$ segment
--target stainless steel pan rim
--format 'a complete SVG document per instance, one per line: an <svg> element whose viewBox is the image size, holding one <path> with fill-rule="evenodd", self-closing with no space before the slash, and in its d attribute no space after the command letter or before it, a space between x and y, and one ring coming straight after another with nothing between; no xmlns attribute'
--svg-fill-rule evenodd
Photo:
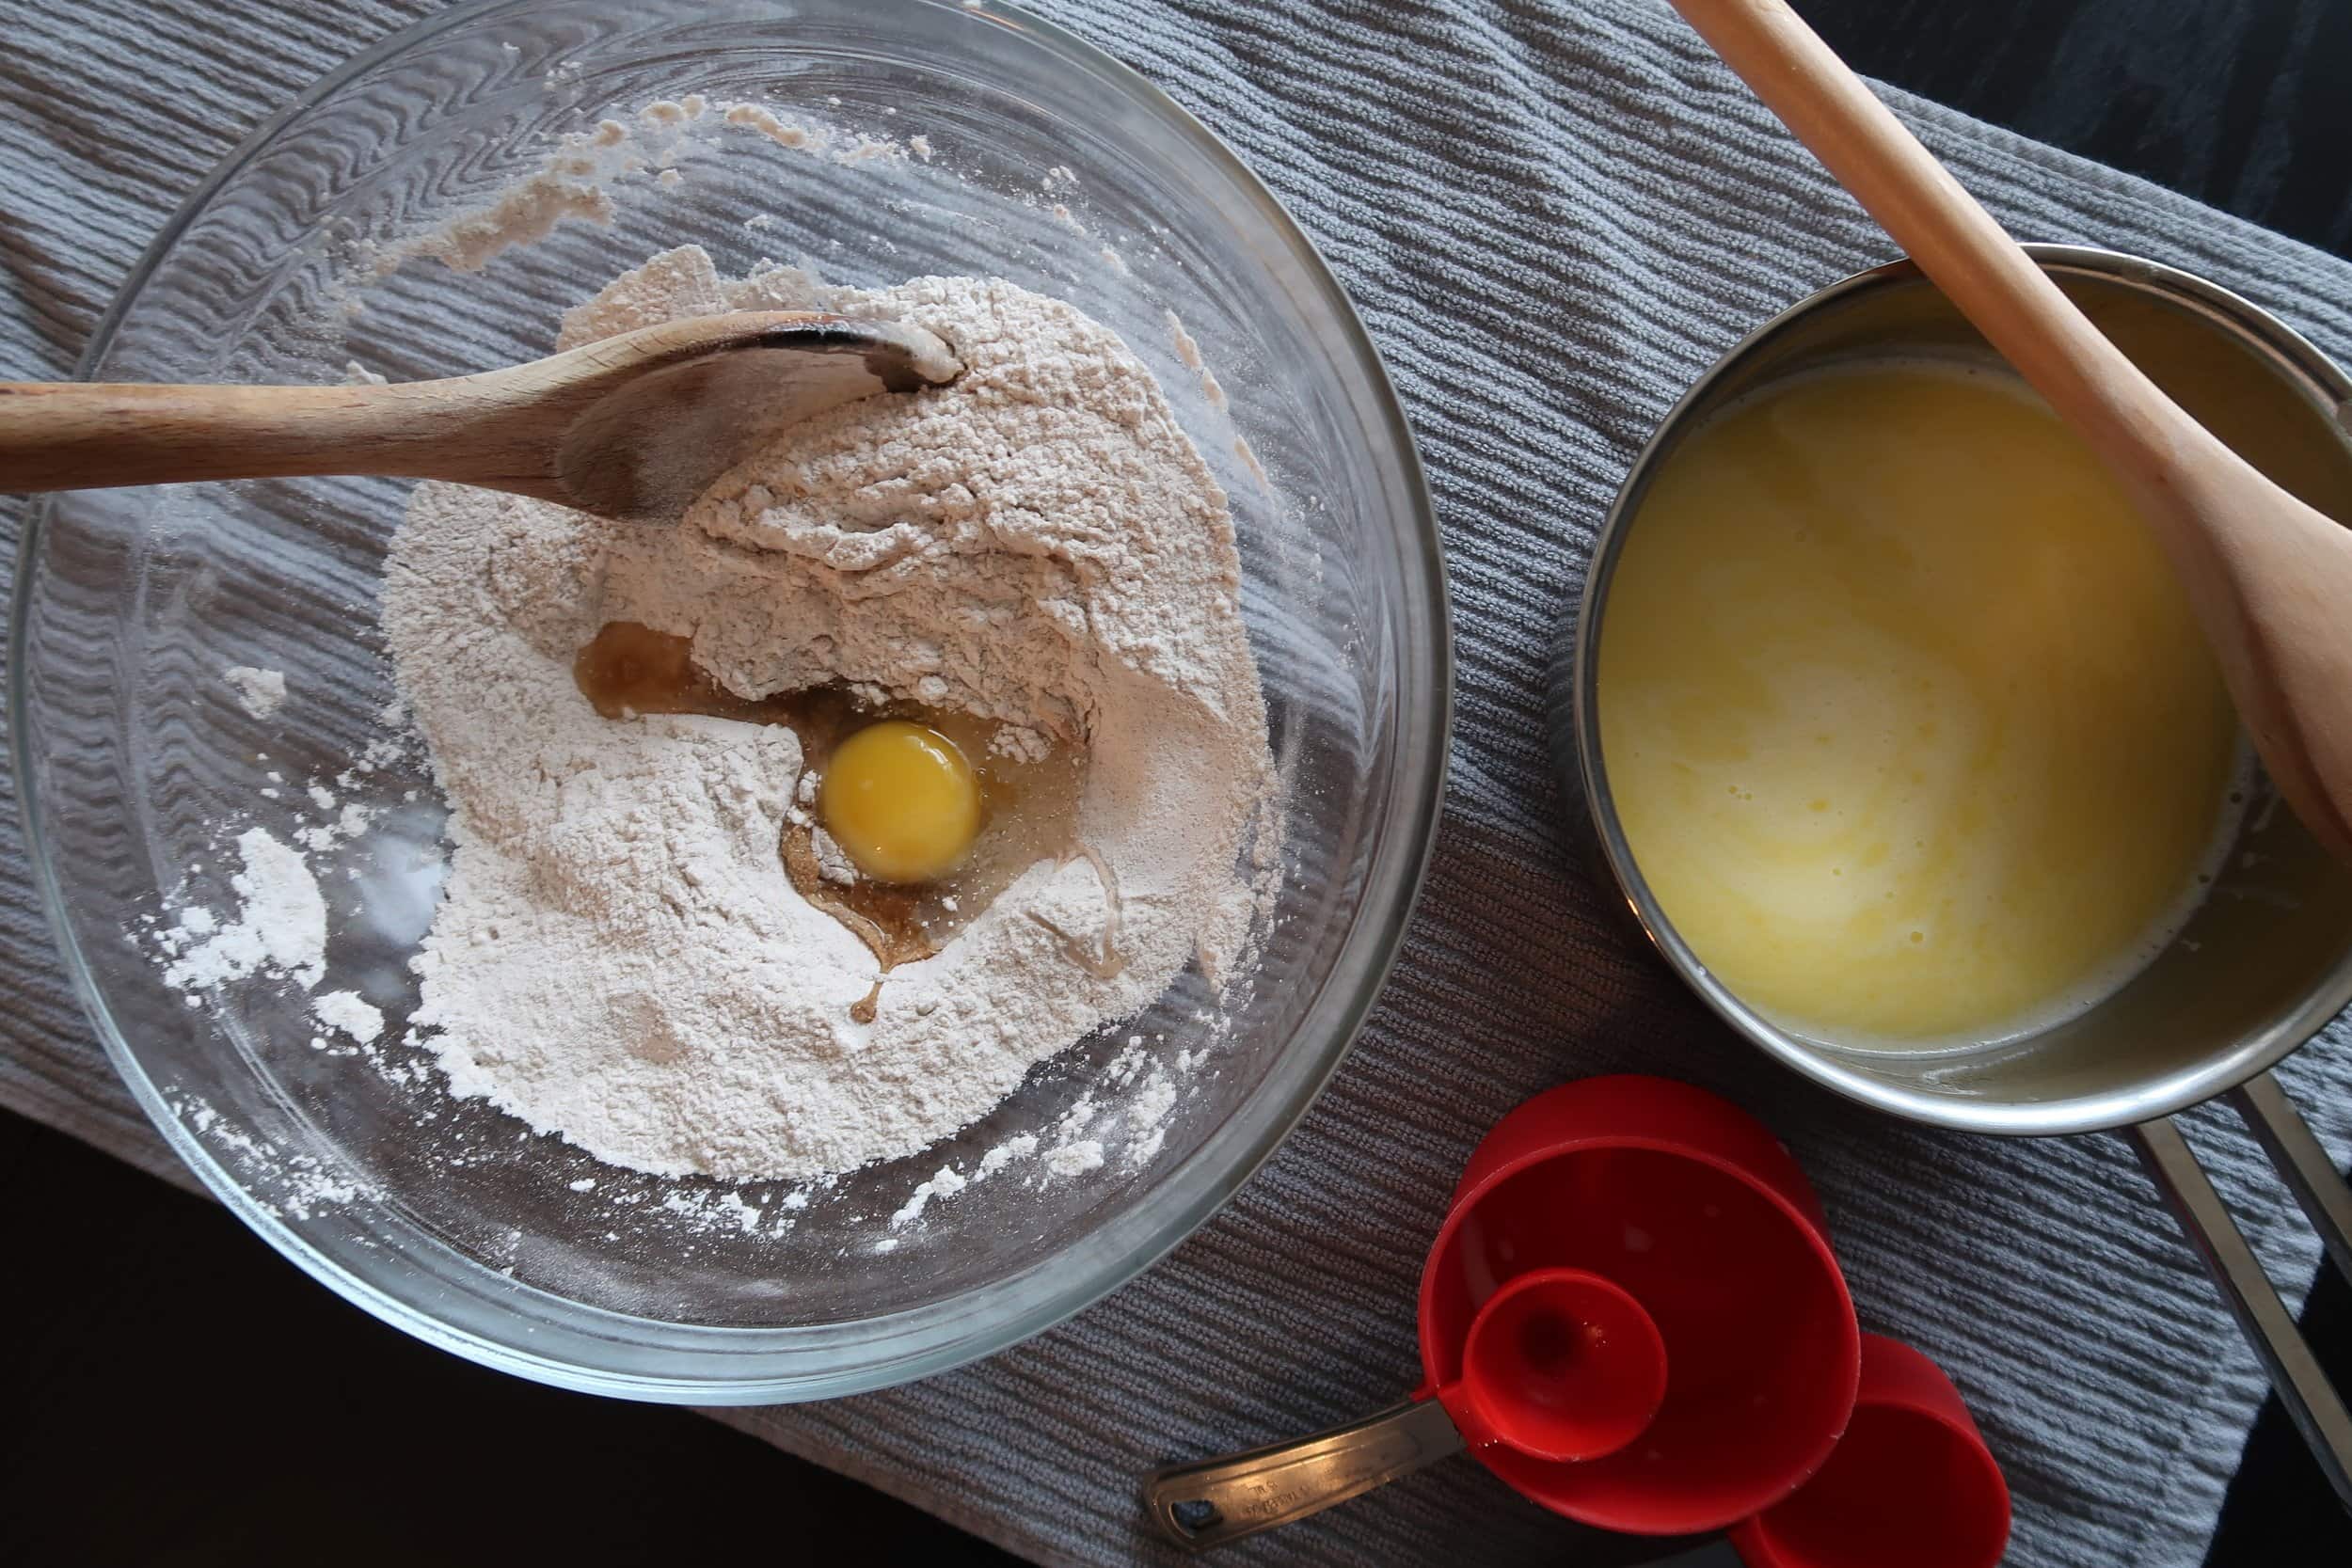
<svg viewBox="0 0 2352 1568"><path fill-rule="evenodd" d="M1867 1056L1793 1035L1753 1011L1709 973L1667 921L1633 863L1601 764L1596 704L1595 635L1623 537L1654 469L1723 382L1817 312L1866 292L1923 281L1915 265L1902 261L1847 277L1780 312L1742 339L1677 402L1642 450L1601 528L1577 613L1554 656L1550 688L1551 731L1563 779L1581 791L1597 846L1635 920L1674 970L1737 1032L1788 1066L1857 1101L1907 1119L1959 1131L2041 1135L2123 1130L2256 1353L2342 1502L2352 1510L2352 1418L2170 1116L2223 1093L2278 1168L2338 1268L2352 1279L2352 1193L2267 1069L2309 1039L2352 1000L2352 950L2309 983L2296 1005L2195 1060L2096 1092L2044 1099L1918 1089L1867 1071ZM2339 433L2352 432L2352 380L2279 319L2228 290L2170 266L2103 249L2042 245L2026 247L2048 270L2128 284L2222 327L2283 378L2301 382Z"/></svg>
<svg viewBox="0 0 2352 1568"><path fill-rule="evenodd" d="M1842 278L1780 312L1743 337L1676 403L1641 451L1601 527L1576 615L1555 662L1552 732L1561 770L1582 794L1592 832L1631 914L1668 962L1715 1013L1758 1048L1840 1094L1897 1116L1954 1130L2017 1135L2046 1135L2129 1127L2202 1102L2276 1065L2352 1002L2351 954L2294 1011L2188 1069L2106 1092L2038 1102L1922 1092L1869 1074L1759 1015L1716 980L1666 919L1634 864L1601 764L1596 704L1593 638L1627 527L1658 467L1724 377L1799 323L1852 294L1922 280L1916 265L1902 260ZM2145 259L2091 247L2033 244L2026 247L2048 268L2136 284L2212 319L2343 408L2352 404L2352 379L2287 325L2247 299L2194 275Z"/></svg>

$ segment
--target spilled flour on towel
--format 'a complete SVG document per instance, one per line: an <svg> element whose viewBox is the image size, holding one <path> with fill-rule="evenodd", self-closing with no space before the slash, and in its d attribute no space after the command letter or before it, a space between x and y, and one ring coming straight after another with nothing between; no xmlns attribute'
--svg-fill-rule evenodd
<svg viewBox="0 0 2352 1568"><path fill-rule="evenodd" d="M224 676L240 705L249 716L258 719L269 718L282 705L287 694L286 679L281 672L246 666L232 666L224 671Z"/></svg>
<svg viewBox="0 0 2352 1568"><path fill-rule="evenodd" d="M782 432L670 525L616 524L529 499L431 483L417 490L389 562L383 612L396 673L451 807L452 874L421 955L417 1027L460 1095L476 1095L614 1164L658 1174L803 1180L913 1154L991 1111L1041 1059L1152 1004L1190 966L1219 982L1242 965L1263 894L1240 870L1271 793L1264 708L1238 607L1239 565L1224 498L1145 368L1114 334L1067 305L996 280L932 277L869 293L828 288L788 268L726 281L693 246L660 256L564 319L566 347L654 321L723 309L818 309L911 321L941 334L968 366L954 387L855 403ZM790 728L693 715L598 716L573 683L574 654L615 621L689 639L698 669L742 699L838 683L867 702L914 701L993 721L1007 748L1068 745L1088 758L1073 832L1086 855L1031 865L937 954L883 973L851 931L795 892L778 852L786 828L807 822L801 742ZM1073 1175L1103 1162L1100 1144L1057 1148L1054 1170Z"/></svg>

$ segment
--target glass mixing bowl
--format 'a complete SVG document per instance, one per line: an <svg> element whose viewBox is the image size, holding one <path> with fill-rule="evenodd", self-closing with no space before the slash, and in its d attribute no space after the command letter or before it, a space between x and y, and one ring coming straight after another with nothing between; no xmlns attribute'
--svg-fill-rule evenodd
<svg viewBox="0 0 2352 1568"><path fill-rule="evenodd" d="M36 871L72 974L114 1062L181 1156L269 1243L365 1309L462 1355L549 1383L644 1399L749 1402L834 1396L929 1374L1031 1335L1122 1283L1200 1225L1270 1152L1340 1063L1396 950L1437 820L1446 749L1450 661L1440 553L1407 428L1371 343L1307 239L1230 151L1149 84L1066 33L1009 11L878 0L530 0L461 7L395 38L321 83L226 162L156 243L97 334L83 373L100 380L332 382L351 361L397 380L464 372L546 353L561 311L664 245L695 240L731 275L771 259L864 285L930 272L991 273L1071 300L1117 329L1152 368L1232 499L1286 817L1281 881L1254 973L1220 999L1193 974L1152 1009L1041 1065L1005 1105L949 1143L811 1191L620 1173L478 1102L450 1100L421 1049L398 1042L416 992L407 966L438 893L441 809L420 753L382 748L391 693L374 601L404 485L354 480L238 483L55 497L29 520L15 600L14 732ZM322 1036L296 987L250 981L186 997L160 978L154 920L186 901L229 906L234 833L257 824L284 841L320 819L311 784L372 816L368 832L310 855L329 907L326 990L357 990L391 1022L371 1053ZM929 1173L1056 1120L1119 1074L1113 1060L1137 1035L1155 1062L1199 1059L1154 1156L1070 1181L977 1183L898 1230L886 1222ZM575 217L461 274L408 242L546 167L553 155L612 196L605 222ZM818 132L799 148L711 113L679 127L638 119L643 106L695 92ZM222 675L232 665L284 672L290 695L272 716L253 718ZM1207 389L1169 311L1224 388ZM598 146L607 116L630 135Z"/></svg>

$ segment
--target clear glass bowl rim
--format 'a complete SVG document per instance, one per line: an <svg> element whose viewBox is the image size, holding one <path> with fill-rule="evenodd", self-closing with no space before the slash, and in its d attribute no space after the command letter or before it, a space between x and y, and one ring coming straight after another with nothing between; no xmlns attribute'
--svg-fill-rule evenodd
<svg viewBox="0 0 2352 1568"><path fill-rule="evenodd" d="M132 1053L71 930L31 765L27 627L49 513L45 497L25 508L8 628L10 748L32 879L69 979L111 1063L165 1141L211 1193L279 1253L359 1308L420 1338L487 1367L579 1391L660 1402L750 1404L838 1397L927 1377L1008 1348L1063 1321L1133 1279L1204 1224L1268 1159L1342 1066L1397 958L1434 848L1448 768L1454 679L1451 615L1441 544L1417 446L1382 359L1324 258L1274 196L1225 143L1150 81L1078 36L1034 15L989 0L988 17L1019 28L1070 68L1103 79L1218 166L1284 243L1330 309L1380 410L1410 499L1418 577L1408 576L1401 623L1395 751L1387 816L1352 927L1324 989L1341 1001L1320 1041L1301 1034L1231 1124L1171 1177L1153 1204L1132 1208L1087 1238L1084 1266L1060 1269L1070 1250L952 1301L901 1318L930 1317L929 1329L882 1318L803 1326L729 1328L662 1324L692 1369L664 1375L631 1367L596 1367L486 1338L389 1295L322 1253L249 1194L184 1128ZM202 180L151 243L99 321L72 375L89 380L152 273L222 186L300 116L370 71L445 33L533 8L542 0L469 0L390 34L326 73L252 132ZM525 1289L627 1342L645 1322ZM776 1343L755 1372L730 1369L727 1344ZM854 1347L870 1353L855 1365L828 1365ZM1008 1294L1013 1310L990 1314L988 1300ZM914 0L925 8L956 9L947 0Z"/></svg>

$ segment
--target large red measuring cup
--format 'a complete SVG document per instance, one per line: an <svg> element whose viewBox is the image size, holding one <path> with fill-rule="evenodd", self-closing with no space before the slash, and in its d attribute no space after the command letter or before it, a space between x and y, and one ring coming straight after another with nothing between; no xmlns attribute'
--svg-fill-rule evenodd
<svg viewBox="0 0 2352 1568"><path fill-rule="evenodd" d="M1305 1439L1156 1473L1146 1486L1147 1507L1169 1537L1198 1549L1316 1512L1467 1447L1507 1482L1540 1504L1590 1525L1644 1534L1681 1534L1725 1528L1786 1498L1827 1459L1855 1403L1860 1333L1810 1185L1788 1154L1757 1121L1716 1096L1669 1080L1623 1075L1575 1082L1535 1097L1503 1117L1474 1150L1422 1275L1419 1332L1425 1382L1412 1399L1376 1416ZM1610 1450L1568 1461L1484 1429L1461 1392L1473 1323L1520 1279L1553 1270L1608 1282L1637 1306L1662 1348L1666 1383L1654 1413Z"/></svg>
<svg viewBox="0 0 2352 1568"><path fill-rule="evenodd" d="M1793 1159L1759 1122L1714 1094L1666 1079L1626 1075L1577 1081L1539 1095L1508 1114L1474 1149L1422 1273L1418 1328L1425 1374L1438 1386L1457 1375L1470 1322L1485 1300L1517 1275L1540 1268L1581 1269L1618 1284L1650 1315L1663 1342L1669 1378L1663 1402L1642 1436L1613 1453L1580 1464L1549 1463L1503 1447L1474 1450L1496 1473L1533 1500L1584 1524L1640 1534L1681 1534L1725 1528L1786 1498L1827 1460L1853 1408L1860 1363L1860 1333L1814 1191Z"/></svg>

